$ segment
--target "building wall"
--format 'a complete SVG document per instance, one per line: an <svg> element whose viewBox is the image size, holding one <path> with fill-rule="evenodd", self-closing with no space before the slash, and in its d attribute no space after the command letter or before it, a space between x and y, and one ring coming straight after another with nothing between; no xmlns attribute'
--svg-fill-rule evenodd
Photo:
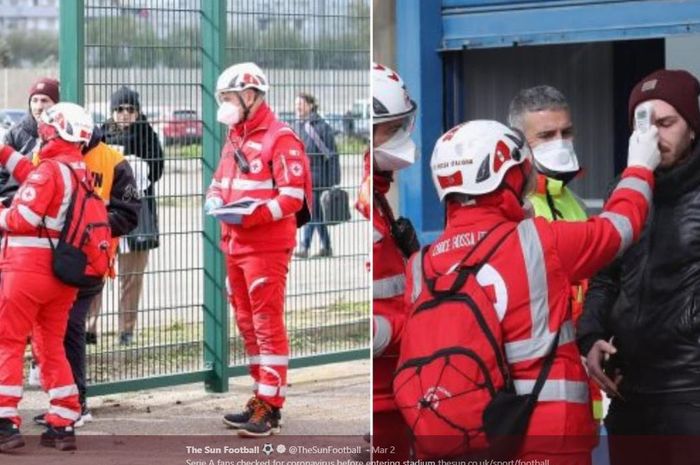
<svg viewBox="0 0 700 465"><path fill-rule="evenodd" d="M26 31L53 31L58 32L58 0L0 0L0 34L21 30Z"/></svg>
<svg viewBox="0 0 700 465"><path fill-rule="evenodd" d="M562 91L569 101L576 130L575 146L580 163L585 169L585 176L572 182L571 187L585 198L603 198L608 184L614 175L613 128L612 49L611 43L579 44L473 50L462 52L465 119L493 119L506 123L509 103L520 89L543 84L551 85Z"/></svg>

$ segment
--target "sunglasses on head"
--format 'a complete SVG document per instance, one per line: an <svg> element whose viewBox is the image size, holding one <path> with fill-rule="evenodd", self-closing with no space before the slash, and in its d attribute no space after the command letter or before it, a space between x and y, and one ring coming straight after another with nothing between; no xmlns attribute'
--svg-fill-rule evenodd
<svg viewBox="0 0 700 465"><path fill-rule="evenodd" d="M127 112L127 113L132 114L136 112L136 108L133 106L129 105L125 105L123 106L118 106L114 111L118 113Z"/></svg>

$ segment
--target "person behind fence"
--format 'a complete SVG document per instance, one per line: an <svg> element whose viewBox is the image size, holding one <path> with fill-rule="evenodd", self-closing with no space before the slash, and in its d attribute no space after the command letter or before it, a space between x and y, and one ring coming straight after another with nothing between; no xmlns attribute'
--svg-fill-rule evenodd
<svg viewBox="0 0 700 465"><path fill-rule="evenodd" d="M300 258L308 258L309 250L312 242L314 231L318 231L321 242L321 247L318 253L313 257L332 257L331 241L328 228L323 217L321 205L321 194L327 189L340 183L340 162L332 127L318 113L318 104L316 99L311 93L298 93L295 103L296 114L298 119L295 124L294 129L304 143L310 162L314 191L313 208L311 221L303 227L301 247L293 254Z"/></svg>
<svg viewBox="0 0 700 465"><path fill-rule="evenodd" d="M409 443L405 439L405 425L394 403L391 382L396 363L401 332L407 309L403 301L406 259L419 248L413 228L402 229L396 219L386 197L395 171L408 167L416 161L416 148L410 137L417 108L416 104L410 97L400 77L391 69L375 63L372 70L373 114L373 139L372 162L374 167L372 212L373 234L373 420L374 446L395 453L375 455L375 460L408 460Z"/></svg>
<svg viewBox="0 0 700 465"><path fill-rule="evenodd" d="M575 130L568 101L558 89L547 85L540 85L534 87L523 89L514 97L509 106L508 122L511 126L522 131L532 151L534 163L537 173L537 182L535 190L528 198L534 209L534 214L550 220L564 220L577 221L587 219L586 207L582 200L567 186L581 171L574 147ZM575 325L582 312L587 280L572 285L571 294L572 317ZM594 381L590 379L590 392L594 417L597 422L603 421L603 404L602 393Z"/></svg>
<svg viewBox="0 0 700 465"><path fill-rule="evenodd" d="M399 364L394 378L394 398L416 438L418 458L427 451L438 456L477 452L470 449L497 441L498 435L525 435L523 448L513 454L524 460L549 458L551 464L591 464L591 451L597 440L589 402L588 377L575 342L570 310L570 285L595 273L638 239L650 208L654 183L653 170L659 163L658 136L655 129L633 133L629 142L628 166L601 214L584 222L549 221L543 218L525 218L524 202L536 184L531 152L522 134L496 121L476 120L453 127L436 142L430 164L435 188L441 201L445 201L447 228L430 246L413 255L409 262L405 298L412 311L404 326ZM487 389L513 389L519 395L531 394L537 385L534 401L515 402L508 390L495 397L499 403L486 406L496 392ZM514 408L532 404L534 411ZM510 421L522 428L506 429ZM469 351L473 356L459 356Z"/></svg>
<svg viewBox="0 0 700 465"><path fill-rule="evenodd" d="M164 166L164 154L158 136L142 111L139 93L134 90L124 86L112 94L110 102L113 116L102 126L105 142L121 150L131 165L142 201L136 228L119 240L118 271L120 283L119 310L119 345L128 345L132 342L138 318L139 303L142 293L145 270L148 264L149 251L159 246L158 216L155 195L155 183L162 177ZM88 343L95 343L97 336L97 322L102 300L99 296L94 300L89 314L87 336Z"/></svg>
<svg viewBox="0 0 700 465"><path fill-rule="evenodd" d="M229 128L220 161L206 194L205 211L221 220L222 235L221 246L226 258L228 296L234 309L237 326L244 341L245 351L249 358L249 370L254 382L252 395L242 412L225 415L223 420L226 425L237 430L237 434L244 437L266 436L281 431L281 411L286 397L289 348L287 333L284 322L285 284L292 252L296 241L296 229L309 220L312 197L311 173L303 144L290 127L279 121L266 102L265 97L270 88L267 77L255 63L238 63L224 70L217 80L216 89L219 106L216 119ZM229 208L230 215L219 216L222 205ZM244 204L253 209L244 214L239 210Z"/></svg>
<svg viewBox="0 0 700 465"><path fill-rule="evenodd" d="M2 142L20 153L30 157L39 150L39 137L37 131L39 118L44 110L59 102L60 98L59 82L53 78L43 77L34 82L29 90L28 105L29 109L26 115L9 130ZM7 207L10 203L19 186L17 182L10 175L4 167L0 172L0 198L6 198L2 201Z"/></svg>
<svg viewBox="0 0 700 465"><path fill-rule="evenodd" d="M10 207L0 207L0 230L4 236L1 244L0 267L2 278L0 285L0 400L0 452L25 445L19 430L22 421L17 408L22 397L24 352L27 336L32 332L34 345L42 367L41 385L49 395L50 406L45 418L46 430L41 437L41 444L63 450L75 449L74 423L80 418L81 411L78 392L64 348L64 339L70 309L76 298L78 289L65 283L55 276L52 264L53 254L50 240L56 241L65 223L73 191L80 188L77 180L88 176L81 150L89 141L94 127L91 116L81 107L70 103L59 103L41 114L38 130L42 143L39 154L40 164L27 177L20 187ZM22 155L7 146L0 146L0 151L11 167Z"/></svg>
<svg viewBox="0 0 700 465"><path fill-rule="evenodd" d="M655 173L656 187L653 209L640 241L592 279L578 328L578 344L587 361L590 374L612 398L606 420L612 464L650 463L681 464L697 463L697 447L693 452L685 447L697 442L692 437L700 435L700 330L697 301L700 290L700 246L697 240L700 226L700 145L697 141L700 130L700 82L685 70L658 70L640 80L630 94L628 107L630 128L649 126L658 129L662 162ZM639 436L647 437L650 441L638 441ZM677 442L667 436L679 438Z"/></svg>

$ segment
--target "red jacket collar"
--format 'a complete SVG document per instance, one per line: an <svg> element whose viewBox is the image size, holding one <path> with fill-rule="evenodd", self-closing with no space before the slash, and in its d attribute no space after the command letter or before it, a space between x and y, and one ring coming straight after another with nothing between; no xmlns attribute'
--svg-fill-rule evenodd
<svg viewBox="0 0 700 465"><path fill-rule="evenodd" d="M500 191L495 193L486 195L476 200L474 204L470 205L463 205L452 202L448 203L447 208L447 230L479 224L490 223L495 223L505 221L521 221L526 218L522 207L512 193L508 191Z"/></svg>
<svg viewBox="0 0 700 465"><path fill-rule="evenodd" d="M65 141L57 137L46 143L41 149L39 153L39 159L43 160L55 158L59 156L66 156L66 155L82 157L82 154L78 145L77 144Z"/></svg>
<svg viewBox="0 0 700 465"><path fill-rule="evenodd" d="M275 115L265 101L262 101L256 112L245 121L232 127L231 132L236 136L243 139L255 131L267 129L275 118Z"/></svg>

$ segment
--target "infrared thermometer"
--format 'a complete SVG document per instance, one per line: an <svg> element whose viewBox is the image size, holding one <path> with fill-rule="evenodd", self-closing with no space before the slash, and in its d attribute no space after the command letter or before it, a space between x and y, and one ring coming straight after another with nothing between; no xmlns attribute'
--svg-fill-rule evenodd
<svg viewBox="0 0 700 465"><path fill-rule="evenodd" d="M641 132L645 132L650 129L651 125L652 111L652 106L651 102L646 102L637 106L635 110L635 128Z"/></svg>

